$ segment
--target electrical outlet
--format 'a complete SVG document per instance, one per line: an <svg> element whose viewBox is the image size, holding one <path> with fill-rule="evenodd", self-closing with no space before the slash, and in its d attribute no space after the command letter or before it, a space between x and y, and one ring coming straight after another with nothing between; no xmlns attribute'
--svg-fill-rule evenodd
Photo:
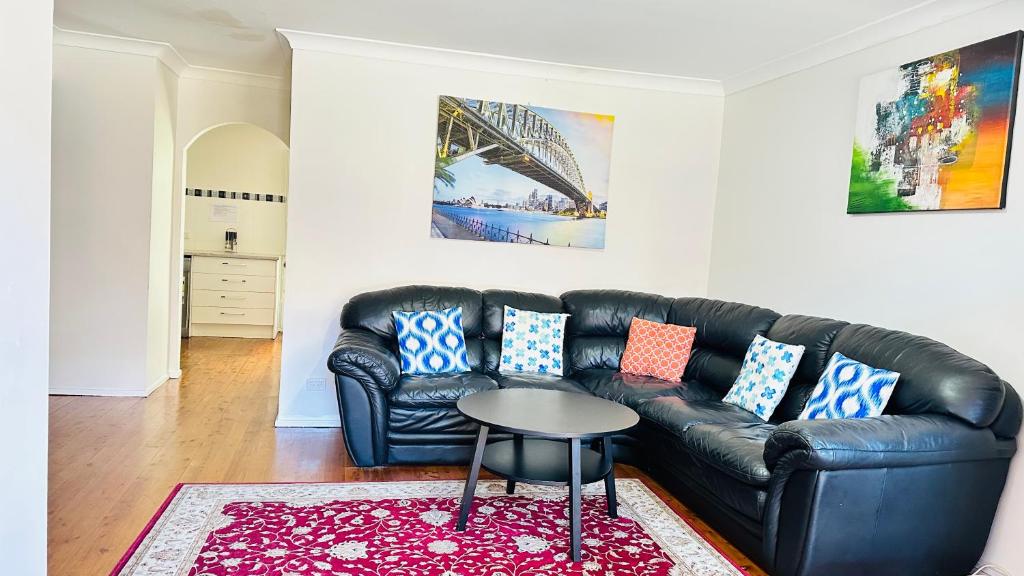
<svg viewBox="0 0 1024 576"><path fill-rule="evenodd" d="M306 380L306 387L307 391L314 392L322 392L326 390L326 378L311 378Z"/></svg>

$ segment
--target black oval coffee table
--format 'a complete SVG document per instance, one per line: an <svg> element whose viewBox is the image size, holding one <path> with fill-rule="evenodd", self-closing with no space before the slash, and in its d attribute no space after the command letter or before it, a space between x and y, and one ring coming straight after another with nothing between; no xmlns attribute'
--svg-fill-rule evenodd
<svg viewBox="0 0 1024 576"><path fill-rule="evenodd" d="M460 532L465 529L481 468L507 480L507 493L513 494L516 482L547 485L569 485L570 531L570 548L573 561L580 561L581 521L581 485L604 480L608 504L608 512L611 517L617 517L617 504L615 495L612 435L626 431L638 423L639 417L632 409L614 402L579 393L537 389L503 389L468 395L457 402L457 409L468 419L480 425L473 458L461 505L457 528ZM491 429L513 434L513 439L487 444L488 433ZM581 446L582 440L600 440L600 451Z"/></svg>

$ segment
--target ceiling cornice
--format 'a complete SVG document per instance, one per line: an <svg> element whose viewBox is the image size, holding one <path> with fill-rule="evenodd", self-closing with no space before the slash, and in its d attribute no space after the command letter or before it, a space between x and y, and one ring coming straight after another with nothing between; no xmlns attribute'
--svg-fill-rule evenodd
<svg viewBox="0 0 1024 576"><path fill-rule="evenodd" d="M188 63L172 45L168 43L64 29L54 26L53 43L59 45L151 57L157 59L179 77L283 90L290 90L287 78L193 65Z"/></svg>
<svg viewBox="0 0 1024 576"><path fill-rule="evenodd" d="M714 80L601 68L543 61L466 51L423 46L286 29L277 29L293 49L332 53L362 57L530 77L629 88L718 96L723 94L721 82Z"/></svg>
<svg viewBox="0 0 1024 576"><path fill-rule="evenodd" d="M928 0L896 13L766 63L724 80L723 85L726 94L735 93L872 47L1007 1L1003 0Z"/></svg>

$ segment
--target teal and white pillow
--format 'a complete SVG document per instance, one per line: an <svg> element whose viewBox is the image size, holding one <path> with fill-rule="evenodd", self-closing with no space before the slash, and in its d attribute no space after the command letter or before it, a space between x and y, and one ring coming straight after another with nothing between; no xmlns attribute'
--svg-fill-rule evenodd
<svg viewBox="0 0 1024 576"><path fill-rule="evenodd" d="M567 314L525 311L505 306L500 360L498 368L499 372L532 372L559 375L563 375L563 350L564 330Z"/></svg>
<svg viewBox="0 0 1024 576"><path fill-rule="evenodd" d="M738 406L754 414L767 421L783 398L805 350L804 346L776 342L757 335L748 348L737 380L722 401Z"/></svg>
<svg viewBox="0 0 1024 576"><path fill-rule="evenodd" d="M400 355L402 373L411 374L435 374L468 372L470 369L462 322L462 307L456 307L439 311L406 312L400 311L392 312L395 322Z"/></svg>
<svg viewBox="0 0 1024 576"><path fill-rule="evenodd" d="M872 367L847 357L837 352L831 358L799 418L801 420L849 418L863 418L880 416L891 396L900 373Z"/></svg>

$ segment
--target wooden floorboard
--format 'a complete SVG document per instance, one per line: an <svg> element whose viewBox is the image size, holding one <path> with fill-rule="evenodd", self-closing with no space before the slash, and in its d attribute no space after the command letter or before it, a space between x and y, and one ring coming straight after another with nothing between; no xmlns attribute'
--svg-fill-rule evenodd
<svg viewBox="0 0 1024 576"><path fill-rule="evenodd" d="M176 484L187 482L385 481L394 480L463 479L467 471L460 466L402 466L368 469L355 467L346 456L340 429L275 429L281 341L210 338L193 338L182 342L182 379L170 381L145 399L53 396L50 400L49 504L49 575L54 576L98 576L107 574ZM676 511L738 564L757 576L764 573L649 478L633 467L619 466L619 476L641 478Z"/></svg>

